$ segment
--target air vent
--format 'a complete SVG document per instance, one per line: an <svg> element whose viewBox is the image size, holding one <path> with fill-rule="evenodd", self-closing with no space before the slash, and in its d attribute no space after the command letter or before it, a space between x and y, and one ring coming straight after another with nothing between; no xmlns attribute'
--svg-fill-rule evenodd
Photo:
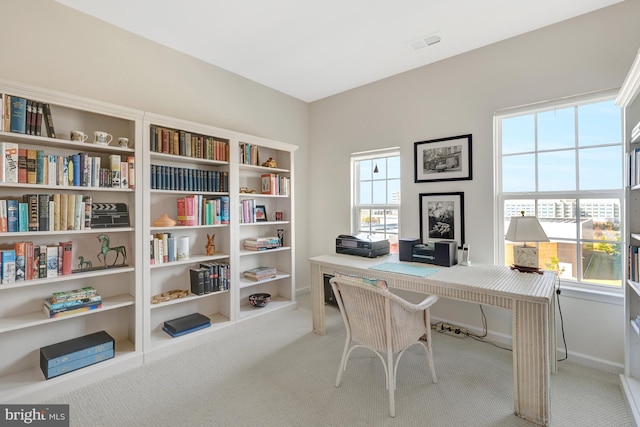
<svg viewBox="0 0 640 427"><path fill-rule="evenodd" d="M438 43L441 41L441 37L437 34L431 34L433 35L426 36L409 42L409 46L415 50L418 50Z"/></svg>

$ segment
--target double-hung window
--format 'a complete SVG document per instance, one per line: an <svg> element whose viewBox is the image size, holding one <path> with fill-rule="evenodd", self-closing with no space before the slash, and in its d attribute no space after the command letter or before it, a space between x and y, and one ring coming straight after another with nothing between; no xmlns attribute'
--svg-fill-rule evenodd
<svg viewBox="0 0 640 427"><path fill-rule="evenodd" d="M524 213L528 216L536 216L551 241L538 243L539 268L557 271L561 278L589 287L622 287L624 247L622 242L624 218L624 147L622 139L622 112L614 103L615 93L609 91L497 112L494 118L496 150L497 234L496 238L498 263L513 264L513 245L522 243L505 241L504 236L512 217Z"/></svg>
<svg viewBox="0 0 640 427"><path fill-rule="evenodd" d="M363 233L365 234L389 239L391 252L397 252L399 231L401 178L400 173L400 149L396 147L391 149L355 153L351 155L352 195L352 220L351 231L355 234Z"/></svg>

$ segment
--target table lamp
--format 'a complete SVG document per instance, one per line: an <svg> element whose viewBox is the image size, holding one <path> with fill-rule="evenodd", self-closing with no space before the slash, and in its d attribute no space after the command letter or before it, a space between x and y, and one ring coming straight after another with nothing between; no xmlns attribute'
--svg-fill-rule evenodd
<svg viewBox="0 0 640 427"><path fill-rule="evenodd" d="M505 236L505 239L512 242L523 242L523 246L514 245L514 264L510 267L521 272L534 272L542 274L542 270L538 267L538 248L535 246L527 246L527 242L548 242L549 239L535 216L525 216L523 211L521 211L521 216L515 216L511 218L509 228Z"/></svg>

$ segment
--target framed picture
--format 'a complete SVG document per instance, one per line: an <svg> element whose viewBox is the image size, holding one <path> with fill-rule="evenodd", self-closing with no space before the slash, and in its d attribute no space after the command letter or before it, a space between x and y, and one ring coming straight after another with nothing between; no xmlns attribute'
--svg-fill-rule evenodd
<svg viewBox="0 0 640 427"><path fill-rule="evenodd" d="M420 222L420 234L422 242L445 240L455 240L460 248L464 245L464 192L454 192L452 193L419 193Z"/></svg>
<svg viewBox="0 0 640 427"><path fill-rule="evenodd" d="M255 213L256 221L259 222L267 221L267 216L266 207L263 205L256 205L255 208Z"/></svg>
<svg viewBox="0 0 640 427"><path fill-rule="evenodd" d="M414 142L414 183L422 182L464 180L472 180L472 134L463 135L426 141Z"/></svg>

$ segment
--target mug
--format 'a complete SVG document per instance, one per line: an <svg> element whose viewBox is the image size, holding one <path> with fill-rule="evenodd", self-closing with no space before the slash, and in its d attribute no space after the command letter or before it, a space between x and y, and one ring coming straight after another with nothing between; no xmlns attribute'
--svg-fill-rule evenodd
<svg viewBox="0 0 640 427"><path fill-rule="evenodd" d="M124 137L119 137L118 140L118 145L123 148L128 148L129 140L128 138Z"/></svg>
<svg viewBox="0 0 640 427"><path fill-rule="evenodd" d="M88 139L88 135L81 131L71 131L70 134L70 139L71 141L84 142Z"/></svg>
<svg viewBox="0 0 640 427"><path fill-rule="evenodd" d="M103 145L107 145L112 141L113 137L112 135L106 132L102 131L95 131L94 134L94 143L97 144Z"/></svg>

